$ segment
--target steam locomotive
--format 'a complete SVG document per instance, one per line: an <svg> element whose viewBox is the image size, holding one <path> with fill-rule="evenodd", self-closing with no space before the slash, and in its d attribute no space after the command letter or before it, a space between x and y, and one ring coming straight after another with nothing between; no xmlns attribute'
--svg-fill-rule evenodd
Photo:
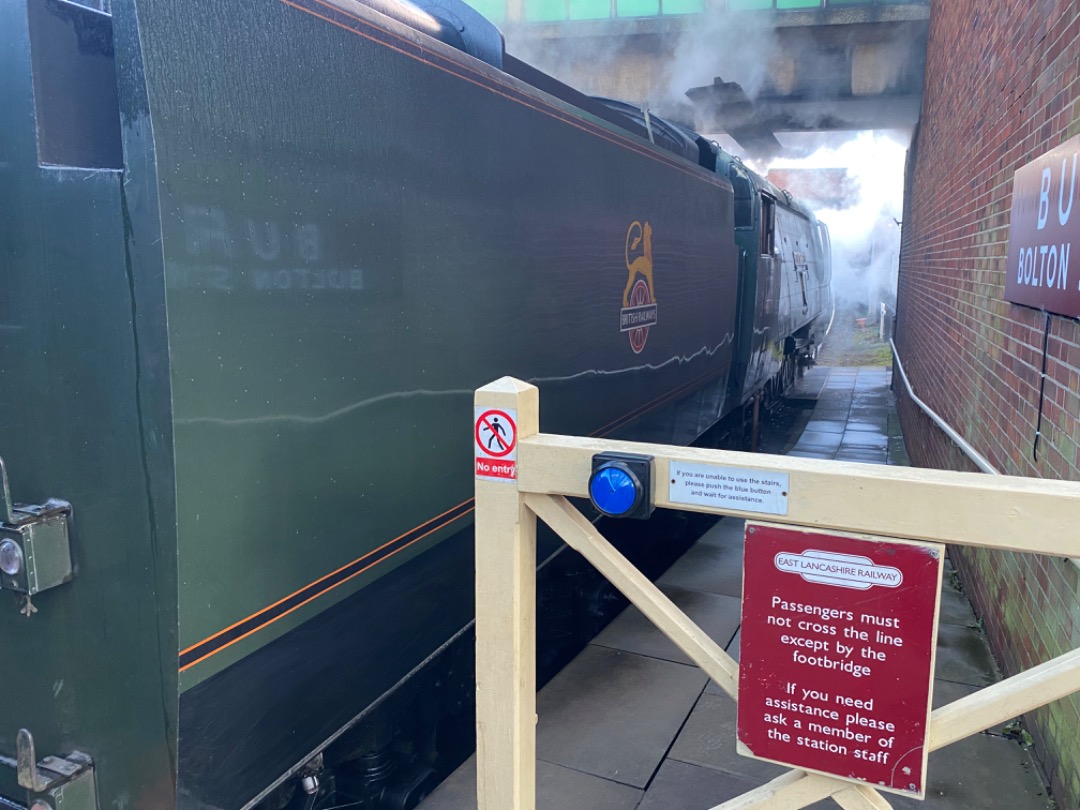
<svg viewBox="0 0 1080 810"><path fill-rule="evenodd" d="M698 134L627 105L586 97L505 53L500 33L458 0L115 0L107 11L62 0L0 0L0 244L4 290L0 307L0 807L50 809L310 810L349 798L358 808L413 808L471 734L471 401L474 388L508 373L543 387L545 431L689 444L756 396L780 393L811 354L829 299L828 235L809 211ZM549 669L606 609L603 588L549 537L543 541L541 645Z"/></svg>

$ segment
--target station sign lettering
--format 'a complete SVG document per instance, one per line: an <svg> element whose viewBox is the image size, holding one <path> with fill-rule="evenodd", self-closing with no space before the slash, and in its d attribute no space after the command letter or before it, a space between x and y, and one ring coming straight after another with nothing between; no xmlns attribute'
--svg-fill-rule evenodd
<svg viewBox="0 0 1080 810"><path fill-rule="evenodd" d="M885 790L923 798L928 750L926 746L944 546L840 533L823 533L748 521L745 547L737 728L740 754L876 786Z"/></svg>
<svg viewBox="0 0 1080 810"><path fill-rule="evenodd" d="M1013 184L1008 264L1006 274L1005 298L1009 301L1072 317L1080 316L1080 206L1080 135L1016 171Z"/></svg>

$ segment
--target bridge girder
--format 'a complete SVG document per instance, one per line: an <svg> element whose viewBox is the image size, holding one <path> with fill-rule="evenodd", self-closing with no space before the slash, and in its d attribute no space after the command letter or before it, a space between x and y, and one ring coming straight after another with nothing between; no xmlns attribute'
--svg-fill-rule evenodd
<svg viewBox="0 0 1080 810"><path fill-rule="evenodd" d="M770 132L914 127L920 112L930 6L923 3L906 4L823 8L813 11L704 13L695 15L511 25L507 27L508 47L542 69L589 93L648 105L661 113L692 121L701 132L728 132L750 151L772 151L776 143ZM746 93L740 99L728 83L737 82ZM715 66L722 64L727 75L719 75Z"/></svg>

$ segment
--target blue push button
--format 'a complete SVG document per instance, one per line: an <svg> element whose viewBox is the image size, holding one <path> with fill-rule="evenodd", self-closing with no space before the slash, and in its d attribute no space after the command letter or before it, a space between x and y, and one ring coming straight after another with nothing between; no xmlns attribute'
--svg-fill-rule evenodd
<svg viewBox="0 0 1080 810"><path fill-rule="evenodd" d="M594 471L589 481L589 493L593 504L600 512L613 517L622 517L633 511L640 501L643 494L641 484L635 475L621 462L611 462Z"/></svg>
<svg viewBox="0 0 1080 810"><path fill-rule="evenodd" d="M648 519L653 511L651 492L653 456L612 451L597 454L592 457L592 471L588 484L588 490L593 507L607 517L637 519Z"/></svg>

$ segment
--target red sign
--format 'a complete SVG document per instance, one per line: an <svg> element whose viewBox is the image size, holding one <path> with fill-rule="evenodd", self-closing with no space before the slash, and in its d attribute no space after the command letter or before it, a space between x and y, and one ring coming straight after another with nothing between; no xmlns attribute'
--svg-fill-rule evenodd
<svg viewBox="0 0 1080 810"><path fill-rule="evenodd" d="M740 753L920 797L924 796L928 721L944 546L803 530L751 522L746 527L737 728Z"/></svg>
<svg viewBox="0 0 1080 810"><path fill-rule="evenodd" d="M1016 171L1013 183L1008 265L1006 271L1005 298L1010 301L1072 317L1080 317L1080 245L1080 144L1078 136Z"/></svg>
<svg viewBox="0 0 1080 810"><path fill-rule="evenodd" d="M516 480L516 447L517 437L516 412L476 407L475 412L474 434L475 444L475 475L479 478L509 481Z"/></svg>

